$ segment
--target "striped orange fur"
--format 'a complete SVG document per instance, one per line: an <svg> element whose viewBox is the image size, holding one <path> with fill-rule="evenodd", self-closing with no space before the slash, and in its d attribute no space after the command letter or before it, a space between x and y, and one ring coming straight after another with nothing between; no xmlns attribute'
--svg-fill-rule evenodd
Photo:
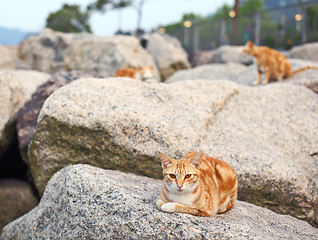
<svg viewBox="0 0 318 240"><path fill-rule="evenodd" d="M212 216L218 213L222 213L232 208L237 197L238 182L235 172L231 166L225 162L206 155L202 153L194 152L189 152L185 158L178 160L173 159L164 154L159 151L159 156L161 160L162 164L164 179L164 183L160 195L158 196L157 203L158 208L166 212L177 212L186 213L199 216Z"/></svg>
<svg viewBox="0 0 318 240"><path fill-rule="evenodd" d="M270 79L276 79L281 82L285 77L287 79L300 72L304 71L308 69L314 69L318 70L318 67L312 66L307 66L294 71L292 71L292 67L290 62L283 54L276 50L265 46L255 46L252 41L248 41L243 49L243 53L251 55L255 57L257 64L257 80L253 83L256 85L260 84L262 69L263 67L265 74L262 84L267 84Z"/></svg>
<svg viewBox="0 0 318 240"><path fill-rule="evenodd" d="M152 66L150 67L139 67L135 69L136 68L123 68L116 71L115 77L125 77L138 79L143 80L154 77L153 76L153 68Z"/></svg>

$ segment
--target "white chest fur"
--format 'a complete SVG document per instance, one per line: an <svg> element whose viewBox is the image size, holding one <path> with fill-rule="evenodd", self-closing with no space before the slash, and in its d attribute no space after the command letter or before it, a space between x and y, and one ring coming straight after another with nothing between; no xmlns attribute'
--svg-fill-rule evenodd
<svg viewBox="0 0 318 240"><path fill-rule="evenodd" d="M197 196L195 194L191 193L171 193L171 191L168 195L169 199L173 202L179 203L182 204L189 206L192 206L194 201L195 200Z"/></svg>

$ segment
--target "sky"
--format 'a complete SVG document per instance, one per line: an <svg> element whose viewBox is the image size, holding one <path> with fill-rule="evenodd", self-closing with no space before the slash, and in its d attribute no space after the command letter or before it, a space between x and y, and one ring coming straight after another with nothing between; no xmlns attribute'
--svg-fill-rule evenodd
<svg viewBox="0 0 318 240"><path fill-rule="evenodd" d="M19 29L28 32L39 32L45 27L46 19L50 12L54 12L60 9L64 3L81 5L83 9L95 0L0 0L0 27ZM213 13L224 4L234 5L234 0L145 0L143 7L143 15L141 25L142 28L148 31L162 25L180 21L184 13L192 13L199 14L203 16ZM92 15L89 22L92 30L94 34L106 36L112 35L118 30L119 24L119 17L118 11L114 10L103 14L97 12ZM137 24L137 12L134 8L130 7L121 10L121 27L123 31L134 31Z"/></svg>

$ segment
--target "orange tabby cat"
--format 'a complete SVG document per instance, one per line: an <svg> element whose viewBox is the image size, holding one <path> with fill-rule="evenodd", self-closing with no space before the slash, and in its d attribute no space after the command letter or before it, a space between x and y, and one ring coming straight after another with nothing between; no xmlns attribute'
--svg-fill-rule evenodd
<svg viewBox="0 0 318 240"><path fill-rule="evenodd" d="M143 80L154 77L153 76L153 68L152 66L150 67L138 67L137 69L131 68L125 68L117 70L115 77L125 77L138 79Z"/></svg>
<svg viewBox="0 0 318 240"><path fill-rule="evenodd" d="M237 192L238 184L235 172L230 165L223 161L213 158L202 153L194 152L189 152L185 158L179 160L175 160L160 152L159 154L162 164L164 179L164 184L157 200L157 205L160 210L167 212L177 212L186 213L199 216L212 216L216 214L225 212L234 206L234 203L237 198Z"/></svg>
<svg viewBox="0 0 318 240"><path fill-rule="evenodd" d="M257 86L260 82L261 74L262 73L261 68L263 68L265 72L265 76L264 79L263 84L267 84L270 79L276 79L281 82L284 78L289 78L298 73L308 69L318 69L318 67L310 66L304 67L295 71L292 71L292 66L288 60L283 54L276 50L265 46L258 46L254 45L252 41L248 41L243 49L243 53L245 53L253 56L256 58L257 66L257 80L253 83Z"/></svg>

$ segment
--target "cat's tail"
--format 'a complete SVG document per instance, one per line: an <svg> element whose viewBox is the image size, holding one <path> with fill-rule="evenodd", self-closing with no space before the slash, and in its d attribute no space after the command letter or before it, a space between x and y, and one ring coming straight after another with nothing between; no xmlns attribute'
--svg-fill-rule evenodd
<svg viewBox="0 0 318 240"><path fill-rule="evenodd" d="M294 75L309 69L313 69L318 70L318 67L314 66L308 66L301 68L297 70L293 71L290 73L289 72L288 78L294 76Z"/></svg>

